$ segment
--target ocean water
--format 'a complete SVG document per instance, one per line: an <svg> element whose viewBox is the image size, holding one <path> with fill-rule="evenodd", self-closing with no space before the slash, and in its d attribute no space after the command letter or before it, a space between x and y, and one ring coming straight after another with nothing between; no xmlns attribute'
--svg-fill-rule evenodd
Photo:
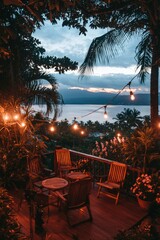
<svg viewBox="0 0 160 240"><path fill-rule="evenodd" d="M80 122L81 121L86 122L90 120L93 122L98 121L101 123L105 122L106 120L109 122L113 123L117 114L122 112L123 110L124 112L124 108L135 109L139 111L140 111L140 116L150 115L150 106L138 105L108 105L106 109L108 115L108 119L104 119L104 108L102 105L86 104L67 104L62 106L62 114L57 119L57 121L60 121L66 119L70 122L72 122L76 117L76 120ZM37 111L45 112L45 106L41 107L35 105L33 108L36 112ZM50 114L49 118L53 118L53 114Z"/></svg>

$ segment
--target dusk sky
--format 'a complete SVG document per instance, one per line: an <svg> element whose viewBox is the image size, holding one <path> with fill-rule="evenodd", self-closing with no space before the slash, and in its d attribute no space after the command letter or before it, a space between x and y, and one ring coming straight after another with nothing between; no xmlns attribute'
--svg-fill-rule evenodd
<svg viewBox="0 0 160 240"><path fill-rule="evenodd" d="M94 72L91 76L82 79L78 79L79 75L78 71L68 72L64 74L59 75L54 73L54 70L50 70L49 72L54 74L57 80L59 90L64 89L82 89L95 92L105 92L116 93L124 87L136 74L136 63L134 59L135 55L135 48L140 38L136 36L128 41L125 45L123 50L119 52L119 55L115 58L110 60L110 64L106 64L105 66L98 66L94 68ZM88 49L93 39L107 32L108 31L102 30L88 30L87 36L79 35L78 29L70 29L67 27L63 27L59 24L57 25L53 25L48 21L42 28L34 33L34 37L38 38L41 42L42 46L46 49L47 56L48 55L59 57L67 56L73 61L77 61L81 65L84 59ZM132 90L136 93L149 93L149 79L142 86L137 79L134 79L131 86ZM125 92L123 90L123 95ZM128 88L125 89L128 91Z"/></svg>

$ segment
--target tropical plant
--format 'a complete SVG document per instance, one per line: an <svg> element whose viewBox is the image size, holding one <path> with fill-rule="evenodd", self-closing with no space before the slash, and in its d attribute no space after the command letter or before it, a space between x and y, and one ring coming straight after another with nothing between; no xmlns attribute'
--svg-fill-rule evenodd
<svg viewBox="0 0 160 240"><path fill-rule="evenodd" d="M123 110L120 114L119 112L114 119L116 120L115 123L114 123L122 134L124 136L130 136L133 131L142 124L142 117L140 116L140 112L138 110L134 109L133 110L128 108L124 108L124 112Z"/></svg>
<svg viewBox="0 0 160 240"><path fill-rule="evenodd" d="M122 145L125 140L123 137L121 137L117 136L119 137L114 137L114 138L107 141L108 140L104 141L103 139L95 142L95 146L92 150L92 154L99 157L106 158L112 160L114 160L124 162L125 160L124 155L122 149Z"/></svg>
<svg viewBox="0 0 160 240"><path fill-rule="evenodd" d="M159 151L158 142L159 142L157 133L153 128L144 126L145 127L139 128L141 129L136 129L134 133L125 141L122 147L123 147L123 151L126 157L126 161L128 161L128 163L133 165L137 167L141 167L143 170L143 172L146 172L146 170L149 166L150 163L154 157L159 158Z"/></svg>
<svg viewBox="0 0 160 240"><path fill-rule="evenodd" d="M17 222L16 217L13 210L13 203L14 205L13 199L4 188L0 188L0 227L1 225L0 234L0 239L13 240L30 240L21 232L21 228L19 223Z"/></svg>
<svg viewBox="0 0 160 240"><path fill-rule="evenodd" d="M54 116L55 118L60 111L59 106L63 103L62 96L58 93L56 80L53 75L46 74L43 68L54 68L57 72L61 73L66 71L70 69L76 69L76 63L71 61L66 56L62 59L58 59L54 57L44 57L45 51L40 45L39 41L27 34L21 33L18 39L14 40L10 43L10 48L12 52L12 56L8 59L1 59L1 65L3 70L0 74L2 79L1 84L0 97L2 104L5 98L7 99L9 95L14 97L16 99L21 99L21 103L26 105L37 104L46 104L46 113L54 112Z"/></svg>
<svg viewBox="0 0 160 240"><path fill-rule="evenodd" d="M1 108L0 119L0 184L6 187L20 186L26 184L27 179L28 175L27 159L32 158L35 154L42 155L46 150L46 146L43 140L43 135L37 135L36 131L38 126L32 124L32 112L27 108L21 107L17 102L13 104L13 103L7 101L5 108Z"/></svg>
<svg viewBox="0 0 160 240"><path fill-rule="evenodd" d="M75 70L78 63L71 61L68 57L58 58L50 56L45 56L45 49L40 46L40 41L34 38L32 34L36 27L40 27L39 20L29 12L22 8L26 5L20 1L17 7L10 6L10 3L5 7L1 1L0 5L2 6L1 11L1 26L3 31L7 23L6 36L7 34L8 39L2 34L3 36L0 43L0 47L11 53L6 57L2 54L0 57L0 67L2 70L0 73L1 82L0 99L3 104L4 98L8 99L8 96L12 96L16 99L21 99L21 104L29 105L34 104L46 104L46 113L54 112L54 118L56 118L57 114L61 112L60 104L63 104L62 96L58 93L56 80L53 76L46 73L46 69L52 68L53 69L60 74L64 73L69 70ZM7 0L3 2L7 4ZM16 4L16 0L15 2L12 4Z"/></svg>

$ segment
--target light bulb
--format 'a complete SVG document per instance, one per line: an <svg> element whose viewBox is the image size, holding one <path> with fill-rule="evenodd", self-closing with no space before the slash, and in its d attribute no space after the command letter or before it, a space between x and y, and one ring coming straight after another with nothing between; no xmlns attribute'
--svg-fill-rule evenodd
<svg viewBox="0 0 160 240"><path fill-rule="evenodd" d="M21 124L21 127L25 127L26 125L25 121L24 123L23 121Z"/></svg>
<svg viewBox="0 0 160 240"><path fill-rule="evenodd" d="M15 119L13 120L18 120L19 119L19 115L17 114L15 114L13 118Z"/></svg>
<svg viewBox="0 0 160 240"><path fill-rule="evenodd" d="M6 113L3 117L4 121L8 121L9 119L9 115L7 114Z"/></svg>
<svg viewBox="0 0 160 240"><path fill-rule="evenodd" d="M77 130L78 129L78 125L75 123L73 126L74 130Z"/></svg>
<svg viewBox="0 0 160 240"><path fill-rule="evenodd" d="M108 116L107 112L104 112L104 118L107 119L108 117Z"/></svg>
<svg viewBox="0 0 160 240"><path fill-rule="evenodd" d="M54 126L51 126L50 129L51 132L54 132L55 130Z"/></svg>
<svg viewBox="0 0 160 240"><path fill-rule="evenodd" d="M108 113L107 115L106 108L108 106L104 106L104 118L107 119L108 117Z"/></svg>
<svg viewBox="0 0 160 240"><path fill-rule="evenodd" d="M130 91L130 97L133 102L135 99L135 97L132 91Z"/></svg>
<svg viewBox="0 0 160 240"><path fill-rule="evenodd" d="M84 135L84 131L82 129L81 134L82 135Z"/></svg>

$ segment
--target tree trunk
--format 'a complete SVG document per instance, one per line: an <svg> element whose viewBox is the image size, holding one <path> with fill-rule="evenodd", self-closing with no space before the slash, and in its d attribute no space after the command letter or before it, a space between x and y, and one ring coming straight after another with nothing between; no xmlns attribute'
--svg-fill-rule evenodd
<svg viewBox="0 0 160 240"><path fill-rule="evenodd" d="M150 105L151 111L151 126L156 128L158 125L158 117L159 119L158 112L158 86L159 68L157 63L158 57L158 52L157 45L155 45L153 46L152 61L151 71L150 88Z"/></svg>

